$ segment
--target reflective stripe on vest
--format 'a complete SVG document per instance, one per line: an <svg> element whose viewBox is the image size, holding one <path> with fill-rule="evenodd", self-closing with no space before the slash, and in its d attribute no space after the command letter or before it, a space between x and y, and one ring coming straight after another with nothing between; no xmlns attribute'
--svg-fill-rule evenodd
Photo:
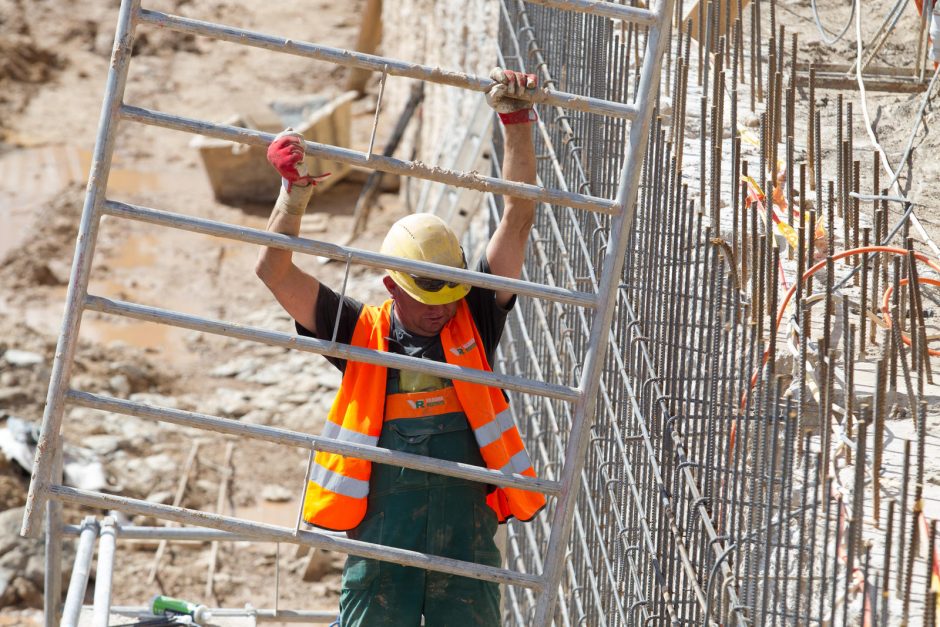
<svg viewBox="0 0 940 627"><path fill-rule="evenodd" d="M482 448L496 441L502 437L505 432L515 428L515 424L510 411L507 409L498 413L493 421L489 422L474 430L474 434L478 445Z"/></svg>
<svg viewBox="0 0 940 627"><path fill-rule="evenodd" d="M535 473L502 391L497 388L454 380L454 386L475 436L486 466L506 474L518 474L534 477ZM445 326L440 335L447 362L462 367L490 371L481 339L465 302L460 300L455 317ZM504 522L512 516L524 521L529 520L545 506L545 498L541 493L510 488L497 488L487 498L488 505L495 511L500 522Z"/></svg>
<svg viewBox="0 0 940 627"><path fill-rule="evenodd" d="M508 474L536 476L501 389L455 380L452 387L432 392L396 394L388 398L390 415L397 419L439 414L443 411L461 411L466 415L487 467ZM360 523L366 512L371 462L318 451L312 466L303 507L304 520L314 525L335 530L350 530ZM378 440L385 411L387 370L383 367L348 360L341 387L330 411L324 434L339 440L374 445ZM490 371L481 341L466 303L460 300L455 315L445 326L440 335L446 362L463 367ZM545 504L544 496L539 493L511 488L496 488L487 498L487 503L495 512L500 523L511 517L529 521ZM379 307L364 306L353 334L352 345L386 352L390 323L391 300Z"/></svg>

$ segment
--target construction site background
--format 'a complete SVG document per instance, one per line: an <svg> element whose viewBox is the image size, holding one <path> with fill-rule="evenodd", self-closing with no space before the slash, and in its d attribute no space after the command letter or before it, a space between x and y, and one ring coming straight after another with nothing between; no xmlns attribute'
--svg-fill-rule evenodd
<svg viewBox="0 0 940 627"><path fill-rule="evenodd" d="M53 1L0 0L0 258L0 408L8 434L41 418L118 4L81 1L64 11ZM74 379L82 389L318 434L340 377L322 358L144 323L86 314ZM71 408L64 438L72 445L74 481L147 500L216 511L220 485L228 485L222 512L293 527L306 456L256 442L245 446L156 423ZM291 323L253 275L255 248L187 233L154 230L135 222L104 220L91 285L96 293L287 331ZM256 544L172 544L159 551L156 542L123 543L117 565L114 604L142 604L157 591L228 608L251 603L333 610L337 605L343 555ZM128 92L138 104L217 121L258 111L271 101L314 93L335 96L345 91L347 70L281 54L273 63L269 53L162 31L149 31L139 37ZM171 207L228 222L263 228L271 205L257 202L217 203L188 136L150 127L136 127L119 138L109 196L148 206ZM384 4L382 55L484 75L497 61L499 3L410 0ZM156 0L147 6L294 38L352 49L366 2L275 3L262 9L246 0ZM42 545L18 536L28 477L11 446L0 455L0 624L41 624ZM470 118L482 96L429 84L417 122L409 127L397 154L435 165L457 148L456 122ZM354 171L327 193L314 199L302 236L339 241L351 230L353 209L367 173ZM917 214L932 237L940 240L940 209L932 190L940 176L935 156L940 136L927 131L917 143L905 192L918 200ZM923 93L869 93L869 107L876 113L879 137L894 160L901 153ZM855 52L852 38L830 48L819 43L807 1L777 2L777 19L800 36L802 61L852 63ZM376 250L389 224L418 205L421 184L388 178L357 246ZM383 146L409 96L409 81L391 77L386 87L375 145ZM378 87L378 75L369 80L367 97L352 104L353 144L363 150L369 141ZM903 67L911 63L917 25L909 14L883 52L878 63ZM353 266L348 291L354 297L374 303L385 296L377 272ZM936 517L940 456L927 454L925 495L929 516ZM304 257L299 263L336 286L343 281L343 267ZM840 25L849 17L845 2L820 0L820 14ZM818 90L816 103L829 114L834 110L836 91ZM277 602L270 584L276 559L282 568ZM875 16L887 13L891 2L865 3ZM935 402L926 421L931 434L940 420ZM65 518L77 523L86 512L68 506ZM923 119L930 130L937 114L931 104ZM690 118L689 133L703 132L700 122ZM866 134L858 127L855 140L861 152ZM581 146L584 153L604 148L594 144ZM753 113L742 103L742 121ZM138 516L137 524L159 524Z"/></svg>

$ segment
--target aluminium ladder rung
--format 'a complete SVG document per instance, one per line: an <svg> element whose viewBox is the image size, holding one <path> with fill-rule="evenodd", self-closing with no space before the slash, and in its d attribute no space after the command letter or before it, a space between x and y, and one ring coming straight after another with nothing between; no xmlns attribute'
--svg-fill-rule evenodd
<svg viewBox="0 0 940 627"><path fill-rule="evenodd" d="M566 11L590 14L634 23L644 26L654 26L657 21L657 15L652 11L648 9L598 0L524 0L528 3L545 6Z"/></svg>
<svg viewBox="0 0 940 627"><path fill-rule="evenodd" d="M584 210L611 215L619 213L620 208L615 201L573 192L542 188L536 185L514 182L478 174L452 171L414 161L406 161L373 153L369 153L309 141L305 141L306 154L334 161L403 176L425 179L450 185L572 207ZM120 117L127 120L244 144L266 147L274 140L275 134L241 127L209 122L135 106L122 105L119 110Z"/></svg>
<svg viewBox="0 0 940 627"><path fill-rule="evenodd" d="M544 587L543 577L537 575L380 545L321 533L244 520L223 515L150 502L143 500L68 487L60 484L52 484L46 489L59 500L99 509L113 509L137 515L153 516L172 521L249 535L260 541L277 542L306 545L317 548L439 572L539 590Z"/></svg>
<svg viewBox="0 0 940 627"><path fill-rule="evenodd" d="M352 443L271 426L251 424L201 413L151 405L93 393L70 389L66 394L66 401L74 405L211 431L227 435L244 437L316 451L328 452L388 465L392 465L484 483L539 492L556 497L562 491L559 482L516 474L505 474L495 470L413 454L391 451L381 447Z"/></svg>
<svg viewBox="0 0 940 627"><path fill-rule="evenodd" d="M459 282L495 290L504 290L523 295L589 308L595 307L597 298L592 294L516 279L418 261L414 261L310 239L285 235L172 212L163 211L110 200L106 200L103 206L103 212L114 216L228 239L326 257L340 261L352 261L371 268L396 270L412 274L420 274L433 278Z"/></svg>
<svg viewBox="0 0 940 627"><path fill-rule="evenodd" d="M170 30L276 51L284 52L348 67L381 72L481 92L487 92L495 83L492 79L474 76L461 72L432 67L374 55L275 36L248 30L169 14L154 10L144 9L139 12L138 22ZM627 104L553 90L543 89L524 94L519 98L538 104L553 105L575 110L631 120L637 116L637 107L631 103Z"/></svg>
<svg viewBox="0 0 940 627"><path fill-rule="evenodd" d="M230 337L354 361L430 374L449 379L454 379L572 402L580 400L582 395L579 389L557 384L542 382L506 374L466 368L442 362L435 362L425 359L353 346L340 343L210 319L165 309L92 295L87 295L84 301L85 308L90 310Z"/></svg>

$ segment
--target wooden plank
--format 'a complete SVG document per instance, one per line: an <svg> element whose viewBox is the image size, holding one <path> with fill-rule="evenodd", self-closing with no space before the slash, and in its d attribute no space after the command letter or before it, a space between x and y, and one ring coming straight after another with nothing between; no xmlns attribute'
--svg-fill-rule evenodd
<svg viewBox="0 0 940 627"><path fill-rule="evenodd" d="M382 36L382 0L368 0L364 11L355 49L359 52L372 54L376 52ZM372 73L371 71L363 69L354 69L350 72L345 89L359 93L364 93L366 85Z"/></svg>

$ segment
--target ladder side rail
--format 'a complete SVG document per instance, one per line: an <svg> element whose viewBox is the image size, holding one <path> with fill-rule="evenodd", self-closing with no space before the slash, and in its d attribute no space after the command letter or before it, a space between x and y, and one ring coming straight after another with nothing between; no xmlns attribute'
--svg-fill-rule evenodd
<svg viewBox="0 0 940 627"><path fill-rule="evenodd" d="M543 587L542 578L536 575L402 549L394 548L322 533L244 520L233 517L168 505L153 503L144 500L69 487L62 485L49 486L50 496L61 501L98 509L114 509L136 515L147 515L177 522L253 536L258 541L297 544L439 572L503 584L527 587L539 590Z"/></svg>
<svg viewBox="0 0 940 627"><path fill-rule="evenodd" d="M584 13L637 24L641 26L651 26L656 23L657 16L652 10L600 0L524 0L530 4L534 4L571 12Z"/></svg>
<svg viewBox="0 0 940 627"><path fill-rule="evenodd" d="M370 155L364 152L307 141L305 141L306 154L312 156L407 177L426 179L455 186L573 207L584 210L612 215L619 212L619 206L615 201L583 194L543 188L536 185L515 182L468 172L458 172L374 153ZM134 106L125 105L120 108L120 115L125 119L141 123L249 145L266 147L275 139L275 134L223 124L219 124Z"/></svg>
<svg viewBox="0 0 940 627"><path fill-rule="evenodd" d="M426 66L399 60L274 36L239 28L169 14L152 10L141 10L140 22L160 28L275 51L283 52L353 68L382 72L391 75L417 79L485 93L493 86L494 81L488 78L478 77L461 72ZM638 111L633 104L617 103L601 99L558 91L543 89L524 94L518 98L535 103L559 105L569 109L634 120Z"/></svg>
<svg viewBox="0 0 940 627"><path fill-rule="evenodd" d="M73 389L66 394L68 402L78 406L210 431L221 434L248 438L310 450L339 454L373 462L397 466L489 484L541 492L548 495L557 495L561 490L561 485L555 481L516 474L506 474L498 471L463 463L449 461L409 453L397 452L380 447L348 442L265 425L250 424L201 413L145 404Z"/></svg>
<svg viewBox="0 0 940 627"><path fill-rule="evenodd" d="M21 534L30 537L37 537L41 531L39 519L46 503L46 491L53 479L55 453L61 446L60 434L64 407L64 395L69 382L80 328L83 302L86 294L100 221L100 212L110 170L117 130L120 118L117 112L123 98L132 51L135 30L140 8L140 0L121 0L113 47L85 197L77 235L76 246L67 291L65 309L60 333L55 352L49 386L24 513ZM56 621L55 612L52 617L47 613L46 621Z"/></svg>
<svg viewBox="0 0 940 627"><path fill-rule="evenodd" d="M621 275L635 215L639 179L648 141L651 120L660 80L659 72L663 55L669 40L669 26L674 0L661 0L656 10L657 24L649 29L639 85L637 90L640 114L631 126L616 201L624 210L613 219L610 240L606 249L598 293L607 299L595 312L581 383L583 398L577 403L574 425L568 441L562 475L563 491L557 501L544 571L545 584L536 609L535 626L547 627L551 624L577 500L580 475L584 465L596 394L602 373L612 319L618 293L617 284Z"/></svg>
<svg viewBox="0 0 940 627"><path fill-rule="evenodd" d="M239 241L325 257L339 261L350 261L376 269L390 269L497 290L505 290L539 299L555 300L576 306L592 308L596 305L597 297L593 294L527 281L419 261L389 256L361 249L352 248L317 240L274 233L268 231L108 200L104 203L103 212L118 217Z"/></svg>

